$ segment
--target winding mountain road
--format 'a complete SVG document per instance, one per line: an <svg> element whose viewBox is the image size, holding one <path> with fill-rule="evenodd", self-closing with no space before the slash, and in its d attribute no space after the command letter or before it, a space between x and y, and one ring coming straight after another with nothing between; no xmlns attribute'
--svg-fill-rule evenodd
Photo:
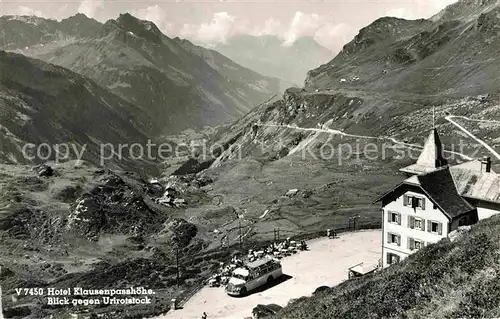
<svg viewBox="0 0 500 319"><path fill-rule="evenodd" d="M388 140L395 144L404 146L411 149L422 150L423 146L416 144L406 143L402 141L399 141L392 137L387 137L383 136L379 137L373 136L359 135L346 133L342 131L333 129L313 128L304 128L292 125L268 124L256 124L263 127L280 127L294 129L304 131L320 132L348 137L367 139L375 139L373 140L383 139ZM443 151L446 153L457 155L467 160L472 160L472 158L464 154L457 152L446 150ZM302 149L312 142L312 140L308 140L306 145L299 146L290 152L291 155L295 151Z"/></svg>
<svg viewBox="0 0 500 319"><path fill-rule="evenodd" d="M484 147L498 159L500 159L500 154L498 153L490 146L485 142L474 135L461 125L454 121L453 118L460 118L471 121L480 122L491 123L500 124L500 122L498 121L485 120L471 119L467 117L463 116L456 116L450 115L445 117L446 120L455 126Z"/></svg>

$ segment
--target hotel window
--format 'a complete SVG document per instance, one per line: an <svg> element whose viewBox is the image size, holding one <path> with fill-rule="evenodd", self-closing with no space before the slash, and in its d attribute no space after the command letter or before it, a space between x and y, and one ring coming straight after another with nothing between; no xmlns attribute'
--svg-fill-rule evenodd
<svg viewBox="0 0 500 319"><path fill-rule="evenodd" d="M392 253L387 253L387 263L390 264L394 264L399 262L400 260L400 256L397 255Z"/></svg>
<svg viewBox="0 0 500 319"><path fill-rule="evenodd" d="M425 198L420 197L416 196L404 195L404 199L403 197L404 202L404 206L407 206L415 209L418 208L424 210L425 210Z"/></svg>
<svg viewBox="0 0 500 319"><path fill-rule="evenodd" d="M408 249L412 250L416 250L420 249L424 247L424 243L423 241L412 238L409 238L408 241Z"/></svg>
<svg viewBox="0 0 500 319"><path fill-rule="evenodd" d="M392 244L396 244L396 245L400 246L401 240L401 236L396 234L390 233L388 233L388 243Z"/></svg>
<svg viewBox="0 0 500 319"><path fill-rule="evenodd" d="M427 228L428 232L436 234L442 235L442 223L433 221L428 221L427 224Z"/></svg>
<svg viewBox="0 0 500 319"><path fill-rule="evenodd" d="M467 216L462 217L459 221L459 226L462 226L469 225L469 221Z"/></svg>
<svg viewBox="0 0 500 319"><path fill-rule="evenodd" d="M408 216L408 227L412 229L415 229L425 231L425 220L417 217L412 216Z"/></svg>
<svg viewBox="0 0 500 319"><path fill-rule="evenodd" d="M401 225L401 214L397 212L389 211L388 214L388 222L396 224Z"/></svg>

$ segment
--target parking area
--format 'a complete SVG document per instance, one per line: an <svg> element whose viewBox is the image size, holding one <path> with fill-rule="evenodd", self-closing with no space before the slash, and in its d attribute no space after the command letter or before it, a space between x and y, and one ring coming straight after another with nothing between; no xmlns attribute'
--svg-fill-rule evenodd
<svg viewBox="0 0 500 319"><path fill-rule="evenodd" d="M200 319L203 312L207 313L209 319L239 319L251 317L253 308L259 304L268 304L272 303L284 306L292 299L311 295L317 287L325 285L332 286L340 283L348 278L348 268L362 262L369 264L375 264L381 258L381 243L382 235L380 230L371 230L342 234L336 239L321 238L308 241L309 250L284 258L281 262L285 279L280 283L265 290L254 293L242 298L230 297L224 292L224 288L215 288L205 287L193 296L182 308L168 313L156 319Z"/></svg>

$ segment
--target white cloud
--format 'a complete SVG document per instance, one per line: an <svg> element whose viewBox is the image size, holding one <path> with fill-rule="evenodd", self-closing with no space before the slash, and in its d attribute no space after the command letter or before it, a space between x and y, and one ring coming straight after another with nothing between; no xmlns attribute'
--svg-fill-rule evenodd
<svg viewBox="0 0 500 319"><path fill-rule="evenodd" d="M242 23L233 16L225 12L218 12L213 15L213 20L209 23L203 23L199 26L190 24L184 24L184 25L180 32L180 36L191 38L191 39L205 43L213 43L224 42L231 36L237 33L238 29L244 28L245 23Z"/></svg>
<svg viewBox="0 0 500 319"><path fill-rule="evenodd" d="M307 14L300 12L296 12L288 25L284 25L279 21L272 17L266 20L263 25L259 26L252 25L250 21L233 16L225 12L214 13L212 22L199 25L191 24L184 24L179 33L180 36L205 45L212 45L216 43L224 42L232 36L239 34L249 34L254 36L271 35L275 35L283 40L284 45L291 45L298 38L304 36L312 36L321 44L333 50L339 50L346 42L347 44L358 31L346 24L335 24L330 22L328 17L317 14Z"/></svg>
<svg viewBox="0 0 500 319"><path fill-rule="evenodd" d="M386 16L393 17L401 18L411 20L425 18L429 18L436 14L442 10L447 6L453 3L457 2L457 0L441 0L427 1L422 0L418 1L414 1L411 6L397 8L391 9L386 12Z"/></svg>
<svg viewBox="0 0 500 319"><path fill-rule="evenodd" d="M406 19L413 19L414 15L414 12L413 14L405 8L398 8L389 10L386 12L386 16L390 17L394 17Z"/></svg>
<svg viewBox="0 0 500 319"><path fill-rule="evenodd" d="M356 34L358 30L349 25L342 23L335 24L331 22L328 17L313 13L311 14L307 14L300 12L296 12L288 28L284 33L284 45L291 45L300 37L307 36L311 36L322 45L334 51L339 51L343 45L350 41Z"/></svg>
<svg viewBox="0 0 500 319"><path fill-rule="evenodd" d="M7 13L11 15L18 15L23 16L21 15L32 16L39 16L39 17L43 16L43 13L40 11L26 6L20 5L9 11L4 13L8 14Z"/></svg>
<svg viewBox="0 0 500 319"><path fill-rule="evenodd" d="M280 31L282 28L281 22L272 18L268 18L265 22L263 27L253 27L253 29L248 33L254 36L272 35L276 35L280 34Z"/></svg>
<svg viewBox="0 0 500 319"><path fill-rule="evenodd" d="M142 20L147 20L152 22L163 32L169 34L173 27L173 25L168 22L167 14L166 10L162 9L157 5L153 5L155 6L150 6L146 8L139 9L131 11L132 15Z"/></svg>
<svg viewBox="0 0 500 319"><path fill-rule="evenodd" d="M218 12L220 13L215 13L213 19L210 24L202 24L198 31L198 35L201 39L205 39L209 41L215 41L224 42L234 27L235 17L230 15L226 12Z"/></svg>
<svg viewBox="0 0 500 319"><path fill-rule="evenodd" d="M78 12L84 14L89 17L94 18L97 10L103 8L104 4L104 0L85 0L81 1L79 6L78 8Z"/></svg>
<svg viewBox="0 0 500 319"><path fill-rule="evenodd" d="M335 52L340 51L343 46L347 43L352 40L359 30L349 25L342 23L338 24L328 23L321 27L314 33L314 37L317 42Z"/></svg>
<svg viewBox="0 0 500 319"><path fill-rule="evenodd" d="M302 36L310 36L314 34L324 23L324 19L317 14L305 14L299 11L295 13L295 14L290 24L288 31L285 32L284 36L285 40L284 45L291 45L298 38Z"/></svg>
<svg viewBox="0 0 500 319"><path fill-rule="evenodd" d="M22 5L18 7L18 15L29 15L42 16L42 12L38 10L35 10L31 8L24 6L22 6Z"/></svg>

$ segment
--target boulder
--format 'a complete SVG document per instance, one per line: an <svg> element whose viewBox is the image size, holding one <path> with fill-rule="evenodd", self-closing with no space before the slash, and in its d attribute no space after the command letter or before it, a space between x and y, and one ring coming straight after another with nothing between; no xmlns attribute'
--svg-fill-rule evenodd
<svg viewBox="0 0 500 319"><path fill-rule="evenodd" d="M465 234L469 232L471 228L471 226L460 226L455 230L451 232L450 233L448 236L450 240L451 241L453 242L464 235Z"/></svg>
<svg viewBox="0 0 500 319"><path fill-rule="evenodd" d="M36 168L37 173L39 177L49 177L53 176L54 171L51 166L45 165L41 165Z"/></svg>
<svg viewBox="0 0 500 319"><path fill-rule="evenodd" d="M315 295L322 292L326 291L331 287L325 286L321 286L317 288L313 293L313 295Z"/></svg>
<svg viewBox="0 0 500 319"><path fill-rule="evenodd" d="M257 319L264 318L270 318L270 317L275 315L276 313L282 309L282 307L276 304L263 305L259 304L254 308L252 312L253 318Z"/></svg>

